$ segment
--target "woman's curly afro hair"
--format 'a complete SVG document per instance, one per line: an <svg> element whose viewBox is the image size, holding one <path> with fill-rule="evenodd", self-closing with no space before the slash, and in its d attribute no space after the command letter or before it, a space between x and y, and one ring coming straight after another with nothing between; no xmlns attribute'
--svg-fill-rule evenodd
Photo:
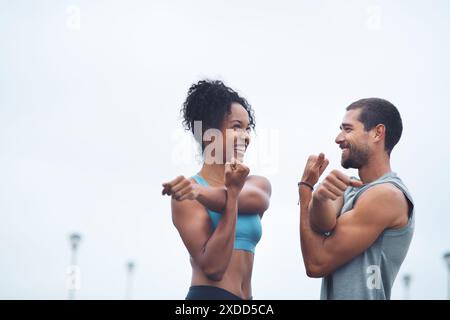
<svg viewBox="0 0 450 320"><path fill-rule="evenodd" d="M249 117L249 124L251 129L255 129L254 113L250 105L245 98L241 97L237 92L225 85L222 81L214 80L202 80L197 83L192 85L189 89L187 98L182 107L183 124L186 130L190 130L194 134L194 121L202 121L202 125L203 131L212 128L219 129L226 115L230 113L231 103L238 103L242 105L248 113Z"/></svg>

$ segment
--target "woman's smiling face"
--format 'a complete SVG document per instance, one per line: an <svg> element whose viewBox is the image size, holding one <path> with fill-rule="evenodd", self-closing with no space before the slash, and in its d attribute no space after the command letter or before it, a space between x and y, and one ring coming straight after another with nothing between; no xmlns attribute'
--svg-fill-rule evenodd
<svg viewBox="0 0 450 320"><path fill-rule="evenodd" d="M248 112L240 103L232 103L231 105L229 114L225 116L221 128L220 127L223 137L223 148L224 162L229 162L233 157L242 162L244 158L245 153L250 142L250 121Z"/></svg>

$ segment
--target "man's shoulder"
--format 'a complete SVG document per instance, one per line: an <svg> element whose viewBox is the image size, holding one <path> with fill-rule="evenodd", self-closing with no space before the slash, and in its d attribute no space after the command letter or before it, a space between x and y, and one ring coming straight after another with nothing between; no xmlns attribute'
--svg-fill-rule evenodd
<svg viewBox="0 0 450 320"><path fill-rule="evenodd" d="M396 223L400 217L404 216L408 209L408 204L404 193L396 186L390 183L381 183L371 187L362 193L354 207L354 208L359 214L364 215L366 219L374 222L378 222L389 227Z"/></svg>
<svg viewBox="0 0 450 320"><path fill-rule="evenodd" d="M369 194L373 197L382 197L388 200L394 200L404 196L404 194L402 190L401 190L395 185L389 182L383 182L370 187L361 196Z"/></svg>

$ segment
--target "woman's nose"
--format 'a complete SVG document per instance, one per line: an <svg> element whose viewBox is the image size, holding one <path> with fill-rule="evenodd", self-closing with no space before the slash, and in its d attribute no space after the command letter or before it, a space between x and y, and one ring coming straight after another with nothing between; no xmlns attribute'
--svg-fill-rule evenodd
<svg viewBox="0 0 450 320"><path fill-rule="evenodd" d="M246 145L249 145L251 138L249 132L245 131L244 130L243 139L244 140Z"/></svg>

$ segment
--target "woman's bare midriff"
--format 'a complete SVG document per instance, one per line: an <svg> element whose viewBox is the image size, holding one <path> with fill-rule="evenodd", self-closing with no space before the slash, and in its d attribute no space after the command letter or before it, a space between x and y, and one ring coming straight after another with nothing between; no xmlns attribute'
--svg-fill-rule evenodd
<svg viewBox="0 0 450 320"><path fill-rule="evenodd" d="M193 272L191 284L192 286L203 285L215 286L226 290L244 299L248 299L252 298L251 284L251 280L254 256L253 253L242 250L233 250L232 256L228 267L221 281L214 281L207 278L206 276L191 258L191 263Z"/></svg>

